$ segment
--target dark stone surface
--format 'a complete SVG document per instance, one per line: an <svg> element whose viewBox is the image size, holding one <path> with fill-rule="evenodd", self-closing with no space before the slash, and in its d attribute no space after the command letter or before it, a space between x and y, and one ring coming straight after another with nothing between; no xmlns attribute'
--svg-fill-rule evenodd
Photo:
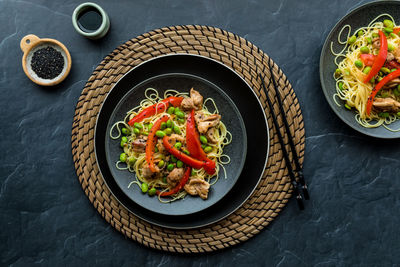
<svg viewBox="0 0 400 267"><path fill-rule="evenodd" d="M104 265L125 266L131 265L162 266L232 266L252 264L258 266L391 266L400 264L400 218L399 214L400 166L399 140L385 141L366 137L345 126L328 107L321 90L318 73L319 55L324 39L337 20L350 10L367 1L228 1L98 1L111 18L111 31L105 38L97 42L87 40L75 33L71 21L72 10L81 2L75 1L14 1L0 0L0 104L1 108L0 155L0 265L26 266L35 265L62 266ZM114 48L129 39L152 29L175 24L201 24L219 27L243 36L269 54L282 68L294 87L302 108L306 127L306 154L304 170L312 196L304 212L299 212L293 199L270 226L247 242L225 250L205 255L175 255L149 249L126 238L115 230L99 215L83 192L76 176L71 155L70 136L74 109L83 86L98 63ZM46 89L35 85L22 73L20 39L30 33L59 40L67 46L74 61L68 78L57 87Z"/></svg>

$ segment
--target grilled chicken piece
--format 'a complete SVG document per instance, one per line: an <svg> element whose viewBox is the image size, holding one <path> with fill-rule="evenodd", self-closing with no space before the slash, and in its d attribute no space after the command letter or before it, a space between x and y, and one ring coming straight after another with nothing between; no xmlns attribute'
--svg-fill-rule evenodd
<svg viewBox="0 0 400 267"><path fill-rule="evenodd" d="M390 88L397 87L400 83L400 79L398 78L394 78L396 79L393 79L386 83L383 88L387 88L385 89Z"/></svg>
<svg viewBox="0 0 400 267"><path fill-rule="evenodd" d="M132 142L132 148L134 152L138 152L140 153L145 152L145 150L147 138L146 136L140 136Z"/></svg>
<svg viewBox="0 0 400 267"><path fill-rule="evenodd" d="M396 112L400 111L400 102L397 101L391 98L375 98L374 102L373 103L373 107L381 111Z"/></svg>
<svg viewBox="0 0 400 267"><path fill-rule="evenodd" d="M180 181L184 174L184 169L182 168L176 168L172 170L167 177L167 183L172 186L174 186Z"/></svg>
<svg viewBox="0 0 400 267"><path fill-rule="evenodd" d="M187 111L192 109L199 110L202 108L203 102L203 98L201 94L197 91L192 88L190 91L190 97L182 100L181 107L184 111Z"/></svg>
<svg viewBox="0 0 400 267"><path fill-rule="evenodd" d="M179 135L175 134L171 134L171 136L169 138L169 144L170 142L172 146L175 145L176 142L181 142L183 145L185 142L185 138Z"/></svg>
<svg viewBox="0 0 400 267"><path fill-rule="evenodd" d="M198 195L203 199L207 199L208 195L208 192L210 185L208 182L202 179L196 178L192 179L184 186L185 191L191 195Z"/></svg>
<svg viewBox="0 0 400 267"><path fill-rule="evenodd" d="M164 147L162 139L158 139L157 142L156 146L160 153L164 153L165 151L165 147Z"/></svg>
<svg viewBox="0 0 400 267"><path fill-rule="evenodd" d="M376 39L373 39L372 45L375 49L379 49L380 47L380 39L378 38L374 38Z"/></svg>
<svg viewBox="0 0 400 267"><path fill-rule="evenodd" d="M216 129L213 127L209 129L208 130L205 135L206 136L208 141L211 143L217 143L217 140L215 134Z"/></svg>
<svg viewBox="0 0 400 267"><path fill-rule="evenodd" d="M205 134L211 127L214 127L218 125L220 121L221 116L218 114L213 114L201 120L197 123L197 127L198 129L201 134Z"/></svg>
<svg viewBox="0 0 400 267"><path fill-rule="evenodd" d="M160 168L159 170L158 166L155 166L156 172L152 172L149 167L148 163L145 163L143 166L142 171L142 175L146 178L156 178L159 173L160 173Z"/></svg>

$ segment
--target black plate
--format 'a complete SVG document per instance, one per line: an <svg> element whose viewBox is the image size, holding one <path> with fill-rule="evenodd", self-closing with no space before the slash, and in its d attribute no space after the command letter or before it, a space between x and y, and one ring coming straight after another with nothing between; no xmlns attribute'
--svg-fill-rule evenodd
<svg viewBox="0 0 400 267"><path fill-rule="evenodd" d="M108 123L107 132L110 132L112 126L118 121L123 120L128 112L134 107L138 106L145 97L145 92L147 88L156 88L160 96L164 95L165 90L170 89L175 89L182 93L189 92L191 88L197 89L204 98L212 97L222 117L221 119L232 135L233 142L224 148L224 154L228 155L231 160L229 164L225 165L226 175L226 179L222 167L219 171L219 180L213 185L210 188L207 200L202 200L199 196L194 197L189 195L182 200L178 200L172 203L161 203L157 197L150 197L146 194L142 194L141 189L136 184L128 189L128 185L136 178L134 174L126 170L120 170L116 168L116 163L122 151L120 144L120 139L113 140L107 135L105 139L106 154L108 165L114 178L121 189L130 199L139 205L153 212L166 215L185 215L199 212L209 207L217 202L226 195L236 182L243 168L246 156L247 148L247 140L245 126L242 118L238 110L232 100L220 88L204 79L193 75L172 73L168 74L159 75L144 81L133 88L124 96L115 108ZM209 101L205 103L210 111L214 111L214 107Z"/></svg>
<svg viewBox="0 0 400 267"><path fill-rule="evenodd" d="M335 85L335 81L333 78L333 74L336 68L334 61L334 55L331 53L330 46L333 41L333 51L338 52L344 47L338 43L338 34L344 25L350 25L352 30L351 34L353 34L355 30L361 27L366 26L375 18L379 15L385 13L390 14L399 24L400 20L400 2L396 1L379 1L363 5L353 10L341 19L330 32L323 46L320 59L320 78L324 94L330 106L337 115L347 124L354 129L364 134L375 137L388 139L400 137L400 132L392 132L386 129L382 126L375 128L366 128L357 123L354 117L356 112L344 109L344 104L340 107L335 104L332 97L336 92ZM390 125L391 128L396 129L400 128L400 120ZM342 34L343 39L344 34Z"/></svg>
<svg viewBox="0 0 400 267"><path fill-rule="evenodd" d="M233 71L224 65L214 60L200 56L184 54L174 54L160 57L147 61L136 67L126 74L114 87L110 92L104 102L98 117L95 130L95 146L96 158L101 172L108 187L117 200L135 215L151 223L166 227L179 229L201 227L221 220L239 208L250 196L260 181L263 172L268 158L269 142L268 127L263 109L258 99L253 91L244 80ZM107 134L107 127L111 114L124 95L136 85L152 77L170 73L180 73L193 75L203 78L219 87L232 99L243 116L247 134L247 145L248 151L243 169L239 178L236 183L226 196L208 209L189 215L171 216L154 213L138 205L123 193L113 177L107 164L104 141Z"/></svg>

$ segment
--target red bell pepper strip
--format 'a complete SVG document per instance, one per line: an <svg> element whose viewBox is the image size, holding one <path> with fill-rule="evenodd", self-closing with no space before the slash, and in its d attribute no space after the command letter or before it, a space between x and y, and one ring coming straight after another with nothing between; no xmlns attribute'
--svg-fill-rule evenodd
<svg viewBox="0 0 400 267"><path fill-rule="evenodd" d="M165 115L155 122L150 131L148 135L148 138L146 144L145 153L146 153L145 157L150 169L152 172L156 172L156 170L154 162L154 156L153 158L156 142L157 144L157 137L155 134L160 128L162 122L166 122L169 118L169 116Z"/></svg>
<svg viewBox="0 0 400 267"><path fill-rule="evenodd" d="M386 61L387 55L388 46L386 37L382 31L379 31L380 43L380 49L378 54L375 59L371 69L370 71L364 80L364 83L368 83L379 71L382 67Z"/></svg>
<svg viewBox="0 0 400 267"><path fill-rule="evenodd" d="M379 91L385 84L391 80L400 76L400 69L390 73L381 80L373 89L369 97L368 98L366 109L368 115L370 115L371 109L372 109L373 101L376 95Z"/></svg>
<svg viewBox="0 0 400 267"><path fill-rule="evenodd" d="M144 119L152 116L158 113L164 112L167 108L169 104L175 107L180 106L181 103L183 99L183 97L177 97L171 96L155 104L148 107L143 110L129 121L128 123L131 127L135 122L140 122L144 120Z"/></svg>
<svg viewBox="0 0 400 267"><path fill-rule="evenodd" d="M392 68L400 69L400 65L397 61L393 60L388 62L387 63L388 67L394 69Z"/></svg>
<svg viewBox="0 0 400 267"><path fill-rule="evenodd" d="M167 196L173 195L179 192L184 186L187 182L190 176L191 172L191 167L187 167L185 172L180 181L174 188L169 191L165 192L162 192L158 190L157 189L156 194L162 197Z"/></svg>
<svg viewBox="0 0 400 267"><path fill-rule="evenodd" d="M184 163L196 169L204 168L205 169L207 173L211 175L215 173L215 164L213 167L212 164L208 161L201 161L191 157L180 151L174 147L169 143L169 137L164 135L163 140L163 144L166 150Z"/></svg>
<svg viewBox="0 0 400 267"><path fill-rule="evenodd" d="M208 158L201 146L198 133L196 129L195 122L194 114L195 112L193 109L188 117L186 127L186 144L187 148L190 153L190 155L196 159L205 161L209 161L211 166L215 167L215 162Z"/></svg>
<svg viewBox="0 0 400 267"><path fill-rule="evenodd" d="M372 66L375 60L376 56L372 54L361 54L360 56L361 60L365 66Z"/></svg>

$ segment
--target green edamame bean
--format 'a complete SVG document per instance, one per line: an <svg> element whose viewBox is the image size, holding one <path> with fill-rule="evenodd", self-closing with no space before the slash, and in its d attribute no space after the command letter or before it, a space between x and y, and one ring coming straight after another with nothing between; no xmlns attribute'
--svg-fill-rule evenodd
<svg viewBox="0 0 400 267"><path fill-rule="evenodd" d="M147 127L148 131L150 131L153 126L153 123L149 123Z"/></svg>
<svg viewBox="0 0 400 267"><path fill-rule="evenodd" d="M156 136L160 138L163 138L165 135L166 134L162 131L158 130L156 133Z"/></svg>
<svg viewBox="0 0 400 267"><path fill-rule="evenodd" d="M175 110L175 108L173 107L169 107L167 111L168 114L173 114Z"/></svg>
<svg viewBox="0 0 400 267"><path fill-rule="evenodd" d="M389 34L393 32L393 28L385 27L384 29L384 33L385 32Z"/></svg>
<svg viewBox="0 0 400 267"><path fill-rule="evenodd" d="M120 145L122 148L125 144L125 142L126 144L128 140L126 136L123 136L121 139Z"/></svg>
<svg viewBox="0 0 400 267"><path fill-rule="evenodd" d="M206 137L202 135L200 135L200 139L201 143L206 144L207 144L208 141Z"/></svg>
<svg viewBox="0 0 400 267"><path fill-rule="evenodd" d="M343 82L339 82L338 85L339 89L342 90L344 89L343 85L345 84Z"/></svg>
<svg viewBox="0 0 400 267"><path fill-rule="evenodd" d="M173 131L177 134L181 134L181 131L179 127L175 125L174 127L173 125Z"/></svg>
<svg viewBox="0 0 400 267"><path fill-rule="evenodd" d="M167 126L167 128L172 128L173 126L173 122L170 120L168 120L166 124Z"/></svg>
<svg viewBox="0 0 400 267"><path fill-rule="evenodd" d="M393 38L397 38L399 36L397 35L396 34L392 32L391 34L390 32L390 36Z"/></svg>
<svg viewBox="0 0 400 267"><path fill-rule="evenodd" d="M166 129L167 125L167 123L166 122L162 122L160 128L162 130Z"/></svg>
<svg viewBox="0 0 400 267"><path fill-rule="evenodd" d="M127 158L127 157L126 153L121 153L120 156L120 161L122 162L126 162Z"/></svg>
<svg viewBox="0 0 400 267"><path fill-rule="evenodd" d="M171 162L176 163L177 162L177 158L173 155L171 155Z"/></svg>
<svg viewBox="0 0 400 267"><path fill-rule="evenodd" d="M379 34L377 33L372 33L372 38L379 38Z"/></svg>
<svg viewBox="0 0 400 267"><path fill-rule="evenodd" d="M165 163L164 160L160 160L158 163L158 167L162 168L163 167Z"/></svg>
<svg viewBox="0 0 400 267"><path fill-rule="evenodd" d="M387 67L382 67L381 70L382 72L387 74L390 73L390 69L386 68Z"/></svg>
<svg viewBox="0 0 400 267"><path fill-rule="evenodd" d="M177 111L179 112L175 112L175 114L178 118L182 119L185 118L185 113L181 111Z"/></svg>
<svg viewBox="0 0 400 267"><path fill-rule="evenodd" d="M360 52L363 54L368 54L370 50L369 49L367 46L364 46L360 48Z"/></svg>
<svg viewBox="0 0 400 267"><path fill-rule="evenodd" d="M398 69L391 69L390 73L391 72L393 72L397 70Z"/></svg>
<svg viewBox="0 0 400 267"><path fill-rule="evenodd" d="M389 28L393 28L394 27L394 23L390 20L387 19L383 21L384 26Z"/></svg>
<svg viewBox="0 0 400 267"><path fill-rule="evenodd" d="M148 190L148 184L146 183L142 183L141 187L142 193L146 193Z"/></svg>
<svg viewBox="0 0 400 267"><path fill-rule="evenodd" d="M180 142L176 142L178 143L175 143L174 147L178 149L180 149L182 147L182 143Z"/></svg>
<svg viewBox="0 0 400 267"><path fill-rule="evenodd" d="M172 164L168 164L167 169L168 171L172 171L174 169L174 165Z"/></svg>
<svg viewBox="0 0 400 267"><path fill-rule="evenodd" d="M383 79L383 78L379 76L377 78L378 83L379 82Z"/></svg>
<svg viewBox="0 0 400 267"><path fill-rule="evenodd" d="M184 149L183 152L184 153L187 155L190 155L190 152L188 150Z"/></svg>
<svg viewBox="0 0 400 267"><path fill-rule="evenodd" d="M179 118L178 121L178 122L183 124L185 121L183 118Z"/></svg>
<svg viewBox="0 0 400 267"><path fill-rule="evenodd" d="M171 135L172 131L172 129L170 128L166 128L164 131L165 134L167 135Z"/></svg>
<svg viewBox="0 0 400 267"><path fill-rule="evenodd" d="M127 135L129 134L129 130L128 129L124 127L124 128L121 129L122 134Z"/></svg>
<svg viewBox="0 0 400 267"><path fill-rule="evenodd" d="M204 149L207 145L203 144L200 146Z"/></svg>
<svg viewBox="0 0 400 267"><path fill-rule="evenodd" d="M138 128L134 128L133 131L135 135L139 135L140 134L140 130Z"/></svg>
<svg viewBox="0 0 400 267"><path fill-rule="evenodd" d="M349 38L347 42L350 46L351 45L355 43L357 38L355 37L357 36L352 35L354 36L349 37Z"/></svg>
<svg viewBox="0 0 400 267"><path fill-rule="evenodd" d="M367 37L366 39L368 44L372 44L372 38L371 37Z"/></svg>
<svg viewBox="0 0 400 267"><path fill-rule="evenodd" d="M364 34L364 31L363 30L359 30L357 33L357 36L360 37Z"/></svg>
<svg viewBox="0 0 400 267"><path fill-rule="evenodd" d="M351 110L352 109L346 102L345 107L349 110Z"/></svg>
<svg viewBox="0 0 400 267"><path fill-rule="evenodd" d="M363 66L363 64L361 60L356 60L355 63L354 63L357 68L362 68Z"/></svg>
<svg viewBox="0 0 400 267"><path fill-rule="evenodd" d="M380 117L385 118L389 117L389 113L387 112L382 112L377 115Z"/></svg>
<svg viewBox="0 0 400 267"><path fill-rule="evenodd" d="M212 151L212 147L210 146L206 146L208 147L204 148L204 152L207 153L211 152Z"/></svg>
<svg viewBox="0 0 400 267"><path fill-rule="evenodd" d="M395 50L396 48L393 44L389 43L388 44L388 51L390 52Z"/></svg>
<svg viewBox="0 0 400 267"><path fill-rule="evenodd" d="M136 122L135 121L134 126L135 128L142 129L143 127L140 123Z"/></svg>
<svg viewBox="0 0 400 267"><path fill-rule="evenodd" d="M176 164L176 165L178 168L182 168L183 166L183 162L179 160L178 160Z"/></svg>
<svg viewBox="0 0 400 267"><path fill-rule="evenodd" d="M154 196L156 193L156 188L152 187L154 188L152 188L148 191L148 195L150 196Z"/></svg>
<svg viewBox="0 0 400 267"><path fill-rule="evenodd" d="M132 156L128 158L128 161L130 165L134 165L136 163L137 159L134 157Z"/></svg>
<svg viewBox="0 0 400 267"><path fill-rule="evenodd" d="M371 68L372 67L368 66L364 68L363 72L364 74L368 74L370 72Z"/></svg>
<svg viewBox="0 0 400 267"><path fill-rule="evenodd" d="M335 76L340 76L341 74L341 70L340 69L336 69L335 72Z"/></svg>

